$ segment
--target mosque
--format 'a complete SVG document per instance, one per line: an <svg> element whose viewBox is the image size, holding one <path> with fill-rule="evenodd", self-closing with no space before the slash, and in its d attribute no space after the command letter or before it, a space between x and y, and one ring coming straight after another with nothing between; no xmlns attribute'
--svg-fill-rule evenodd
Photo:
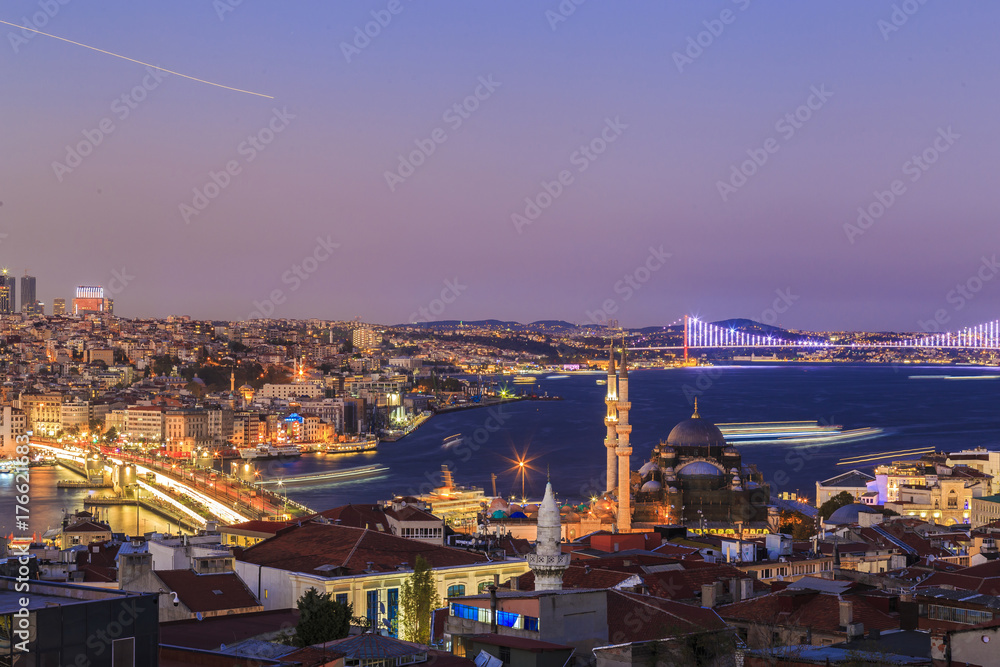
<svg viewBox="0 0 1000 667"><path fill-rule="evenodd" d="M727 443L720 429L700 416L696 399L693 415L675 426L665 440L654 447L649 459L636 472L631 469L631 432L627 351L623 345L617 372L614 350L609 351L605 424L607 429L604 443L607 450L606 488L604 495L593 503L601 511L614 510L614 529L618 532L634 532L650 529L653 525L681 524L698 531L751 533L768 531L769 523L773 523L775 510L769 510L770 490L754 466L744 466L739 450Z"/></svg>

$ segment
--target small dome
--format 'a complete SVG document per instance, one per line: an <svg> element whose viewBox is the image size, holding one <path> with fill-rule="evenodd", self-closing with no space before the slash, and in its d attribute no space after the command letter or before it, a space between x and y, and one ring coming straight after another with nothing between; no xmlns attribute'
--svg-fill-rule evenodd
<svg viewBox="0 0 1000 667"><path fill-rule="evenodd" d="M507 512L513 514L514 512L518 512L522 511L522 507L518 504L514 503L512 503L507 507Z"/></svg>
<svg viewBox="0 0 1000 667"><path fill-rule="evenodd" d="M678 489L675 487L672 486L668 488L668 493L678 493Z"/></svg>
<svg viewBox="0 0 1000 667"><path fill-rule="evenodd" d="M506 511L508 506L507 502L501 498L497 497L492 500L489 506L489 510L491 513L498 510L502 511Z"/></svg>
<svg viewBox="0 0 1000 667"><path fill-rule="evenodd" d="M829 524L840 525L858 523L859 519L859 515L863 513L870 514L879 513L867 505L856 503L852 503L836 510L825 523Z"/></svg>
<svg viewBox="0 0 1000 667"><path fill-rule="evenodd" d="M641 476L645 476L659 470L659 468L654 462L650 461L641 466L638 472Z"/></svg>
<svg viewBox="0 0 1000 667"><path fill-rule="evenodd" d="M717 468L711 464L705 461L695 461L682 467L678 472L681 476L721 476L723 473Z"/></svg>
<svg viewBox="0 0 1000 667"><path fill-rule="evenodd" d="M515 511L510 514L509 518L514 519L526 519L528 518L523 512L519 511Z"/></svg>
<svg viewBox="0 0 1000 667"><path fill-rule="evenodd" d="M491 514L491 518L496 519L503 519L508 518L507 514L501 510L496 510Z"/></svg>
<svg viewBox="0 0 1000 667"><path fill-rule="evenodd" d="M730 474L735 475L739 475L739 470L735 467L730 470Z"/></svg>
<svg viewBox="0 0 1000 667"><path fill-rule="evenodd" d="M641 486L640 491L643 492L656 492L661 491L662 487L660 483L654 480L651 480L646 482Z"/></svg>

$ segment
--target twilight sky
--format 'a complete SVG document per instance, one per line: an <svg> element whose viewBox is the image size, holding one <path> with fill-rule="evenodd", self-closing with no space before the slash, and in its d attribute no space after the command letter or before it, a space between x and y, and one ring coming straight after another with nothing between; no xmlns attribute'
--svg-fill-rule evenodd
<svg viewBox="0 0 1000 667"><path fill-rule="evenodd" d="M273 96L272 100L172 76L152 77L144 66L1 25L0 260L14 275L33 274L46 307L81 283L112 287L118 315L243 319L255 313L397 323L419 318L596 321L608 310L627 327L670 323L686 312L710 319L749 317L801 329L921 330L937 315L944 330L997 318L997 157L1000 153L999 7L979 3L718 1L705 3L519 2L255 2L184 0L161 3L8 0L0 18L196 77Z"/></svg>

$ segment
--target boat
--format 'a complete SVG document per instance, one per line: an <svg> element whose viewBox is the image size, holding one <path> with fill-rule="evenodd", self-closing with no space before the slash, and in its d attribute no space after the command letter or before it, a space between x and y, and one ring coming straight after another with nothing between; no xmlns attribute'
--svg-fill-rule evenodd
<svg viewBox="0 0 1000 667"><path fill-rule="evenodd" d="M335 454L344 453L354 453L370 451L374 451L377 447L379 440L376 436L371 435L363 439L351 440L343 442L335 442L323 443L319 445L318 451L325 453Z"/></svg>
<svg viewBox="0 0 1000 667"><path fill-rule="evenodd" d="M461 432L447 437L443 440L442 448L448 449L462 443L463 439Z"/></svg>
<svg viewBox="0 0 1000 667"><path fill-rule="evenodd" d="M239 450L240 455L244 460L257 459L265 459L289 457L296 457L301 455L301 452L296 445L279 445L261 444L254 448L243 448Z"/></svg>
<svg viewBox="0 0 1000 667"><path fill-rule="evenodd" d="M374 464L331 471L316 473L306 473L262 480L255 482L257 486L265 487L303 485L315 485L352 479L380 474L389 470L386 466Z"/></svg>
<svg viewBox="0 0 1000 667"><path fill-rule="evenodd" d="M559 374L555 375L551 375L546 377L547 380L564 379L569 377L569 375L563 374Z"/></svg>
<svg viewBox="0 0 1000 667"><path fill-rule="evenodd" d="M532 376L528 375L518 375L514 377L513 382L516 384L531 384L536 382L536 378Z"/></svg>
<svg viewBox="0 0 1000 667"><path fill-rule="evenodd" d="M884 434L881 428L868 427L844 430L841 425L822 425L815 421L789 421L787 422L768 422L722 423L717 425L728 443L736 445L782 444L795 446L840 444L877 438Z"/></svg>
<svg viewBox="0 0 1000 667"><path fill-rule="evenodd" d="M601 379L597 379L596 382L597 385L605 385L607 384L607 380L602 378Z"/></svg>

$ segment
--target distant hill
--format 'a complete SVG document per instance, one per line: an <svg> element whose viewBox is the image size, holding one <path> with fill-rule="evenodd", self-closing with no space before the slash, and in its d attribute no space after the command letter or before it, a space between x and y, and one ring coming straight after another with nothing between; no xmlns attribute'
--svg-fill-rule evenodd
<svg viewBox="0 0 1000 667"><path fill-rule="evenodd" d="M465 327L507 329L518 331L541 331L557 329L575 329L576 325L560 320L542 320L526 324L514 321L505 321L494 319L484 320L445 320L395 325L399 327L434 328L439 329Z"/></svg>
<svg viewBox="0 0 1000 667"><path fill-rule="evenodd" d="M812 337L789 331L779 327L762 323L746 318L735 318L719 321L709 323L722 328L730 328L740 332L770 336L789 341L793 341L803 339L811 339Z"/></svg>

